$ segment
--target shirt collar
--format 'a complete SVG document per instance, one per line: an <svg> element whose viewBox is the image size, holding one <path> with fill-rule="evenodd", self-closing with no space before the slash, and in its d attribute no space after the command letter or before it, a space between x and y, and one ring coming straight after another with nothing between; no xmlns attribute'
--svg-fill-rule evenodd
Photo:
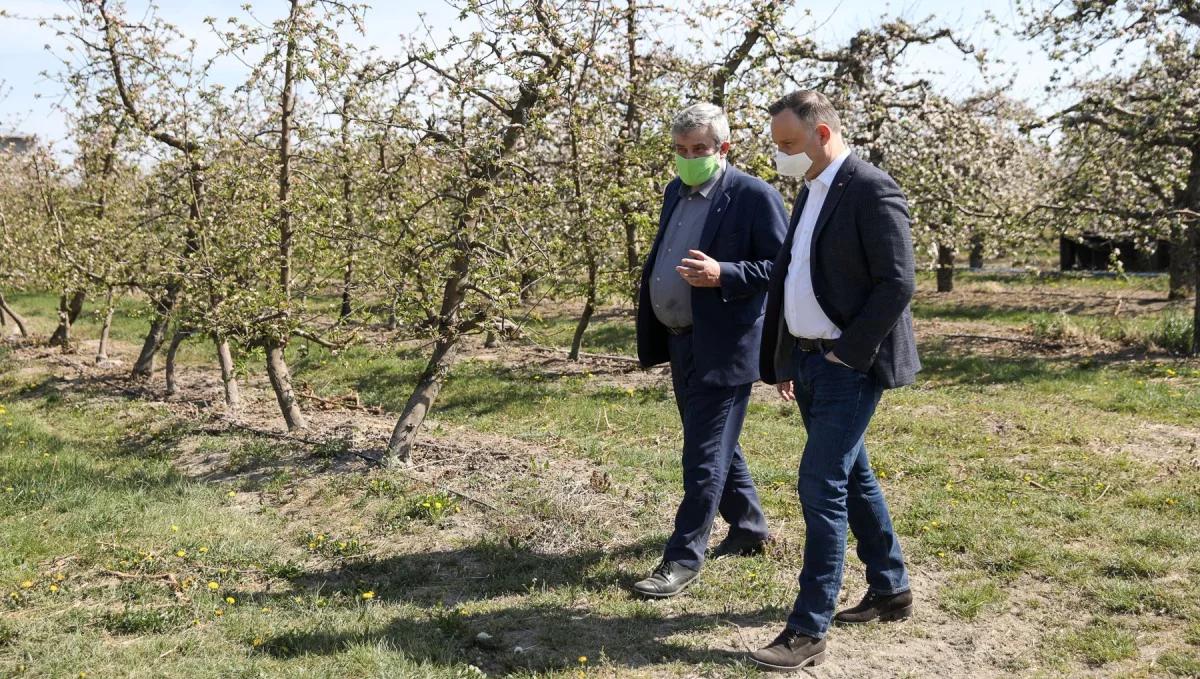
<svg viewBox="0 0 1200 679"><path fill-rule="evenodd" d="M720 162L720 169L707 181L697 187L691 187L681 183L679 192L681 197L687 197L695 193L699 193L703 198L708 199L714 188L720 181L727 168L727 160L723 158Z"/></svg>
<svg viewBox="0 0 1200 679"><path fill-rule="evenodd" d="M811 183L818 183L827 190L832 185L833 181L845 160L850 154L850 147L845 147L815 179L811 180L805 179L805 185L811 189Z"/></svg>

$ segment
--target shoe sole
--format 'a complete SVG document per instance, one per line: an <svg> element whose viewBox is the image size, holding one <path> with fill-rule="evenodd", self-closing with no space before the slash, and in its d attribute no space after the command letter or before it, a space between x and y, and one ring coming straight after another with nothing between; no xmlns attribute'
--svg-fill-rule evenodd
<svg viewBox="0 0 1200 679"><path fill-rule="evenodd" d="M822 651L806 659L797 665L787 666L777 665L765 662L751 657L750 660L758 666L771 671L792 671L808 667L816 666L825 662L828 651Z"/></svg>
<svg viewBox="0 0 1200 679"><path fill-rule="evenodd" d="M834 623L842 626L849 626L869 624L873 622L893 622L902 621L911 617L913 612L913 606L911 604L902 608L887 612L869 620L859 621L852 621L835 618Z"/></svg>
<svg viewBox="0 0 1200 679"><path fill-rule="evenodd" d="M631 591L641 596L649 598L662 599L671 598L677 596L682 593L693 583L698 580L697 576L686 582L673 592L668 593L643 591L635 588Z"/></svg>

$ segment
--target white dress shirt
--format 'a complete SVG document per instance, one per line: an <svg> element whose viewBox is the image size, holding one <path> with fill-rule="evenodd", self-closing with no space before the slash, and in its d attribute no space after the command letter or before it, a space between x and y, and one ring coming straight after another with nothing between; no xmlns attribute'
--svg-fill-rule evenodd
<svg viewBox="0 0 1200 679"><path fill-rule="evenodd" d="M836 175L850 152L847 148L834 158L827 168L811 181L806 180L808 195L800 216L791 250L791 260L785 279L783 304L785 318L789 332L795 337L832 340L840 337L841 331L826 315L816 299L811 276L811 242L818 217Z"/></svg>

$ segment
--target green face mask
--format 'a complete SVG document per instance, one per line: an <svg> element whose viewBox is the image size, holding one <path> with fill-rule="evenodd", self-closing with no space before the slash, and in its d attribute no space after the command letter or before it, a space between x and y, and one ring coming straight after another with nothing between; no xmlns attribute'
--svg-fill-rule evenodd
<svg viewBox="0 0 1200 679"><path fill-rule="evenodd" d="M684 184L692 187L699 186L714 176L720 170L720 153L715 153L711 155L693 158L685 158L680 155L676 154L675 161L678 174Z"/></svg>

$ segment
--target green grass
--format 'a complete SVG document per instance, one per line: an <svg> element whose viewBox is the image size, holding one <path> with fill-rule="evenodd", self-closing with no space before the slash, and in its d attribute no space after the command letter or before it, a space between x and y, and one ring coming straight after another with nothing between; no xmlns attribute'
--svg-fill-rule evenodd
<svg viewBox="0 0 1200 679"><path fill-rule="evenodd" d="M453 485L490 500L493 510L401 474L337 472L351 444L337 439L314 445L241 434L205 435L201 422L171 416L161 405L79 385L0 355L0 592L6 596L0 627L0 672L8 676L471 676L471 666L509 676L745 676L757 673L723 648L737 625L755 644L787 616L804 538L794 476L805 438L796 412L767 393L752 402L742 440L766 511L784 540L772 555L712 563L686 597L668 602L635 601L625 592L656 560L679 495L679 417L667 385L596 368L575 370L465 358L454 367L430 419L430 434L447 443L503 441L456 466L433 466ZM1200 470L1189 463L1200 410L1200 364L1180 359L1121 362L1102 357L994 356L931 340L921 347L926 368L916 386L886 393L867 439L873 464L884 486L922 604L915 626L833 632L844 650L917 642L965 627L996 636L995 620L1022 626L1035 643L996 660L995 674L1043 676L1138 675L1151 660L1161 676L1195 675L1200 634ZM420 350L356 347L335 353L298 341L288 349L296 380L327 398L357 392L365 405L401 409L426 358ZM630 355L634 336L627 312L600 316L584 350ZM1055 316L927 306L918 316L1012 325ZM542 344L567 346L575 319L564 312L528 322L527 331ZM1160 282L1060 279L1014 283L1112 292ZM12 296L40 333L53 328L53 296ZM147 322L125 301L113 334L119 341L138 342ZM188 476L171 462L182 455L218 461L209 473ZM862 590L861 566L850 556L846 587L852 599ZM184 360L211 365L207 344L196 342ZM1130 319L1131 327L1154 329L1157 316ZM1091 331L1087 317L1069 316L1066 323Z"/></svg>
<svg viewBox="0 0 1200 679"><path fill-rule="evenodd" d="M1090 666L1096 667L1136 657L1137 651L1137 641L1132 633L1109 621L1096 619L1079 630L1062 635L1058 640L1062 650L1077 657Z"/></svg>

